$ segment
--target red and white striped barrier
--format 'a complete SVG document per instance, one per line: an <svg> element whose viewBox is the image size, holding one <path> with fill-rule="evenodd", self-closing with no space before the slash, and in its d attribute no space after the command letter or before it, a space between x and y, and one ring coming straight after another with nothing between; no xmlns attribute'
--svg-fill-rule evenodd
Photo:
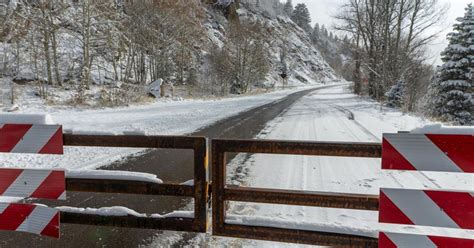
<svg viewBox="0 0 474 248"><path fill-rule="evenodd" d="M464 192L453 192L441 191L419 190L395 189L381 189L380 195L379 222L383 223L402 224L453 228L470 229L474 229L474 198L472 193Z"/></svg>
<svg viewBox="0 0 474 248"><path fill-rule="evenodd" d="M59 225L60 227L60 214L58 210L46 207L36 205L28 204L4 203L0 203L0 230L15 231L26 232L55 238L59 238L60 234Z"/></svg>
<svg viewBox="0 0 474 248"><path fill-rule="evenodd" d="M58 125L42 125L20 124L0 124L0 152L11 153L27 153L50 154L63 154L63 149L62 126Z"/></svg>
<svg viewBox="0 0 474 248"><path fill-rule="evenodd" d="M39 170L12 169L4 168L0 168L0 196L20 197L27 198L53 199L62 200L66 200L65 175L65 171Z"/></svg>
<svg viewBox="0 0 474 248"><path fill-rule="evenodd" d="M384 134L383 141L382 164L382 169L407 170L430 171L447 172L455 172L474 173L474 135L454 135L432 134L419 134L401 133L399 134Z"/></svg>
<svg viewBox="0 0 474 248"><path fill-rule="evenodd" d="M461 248L470 248L474 247L474 239L468 239L454 238L434 236L422 235L403 234L397 233L389 233L379 233L379 248L386 248L409 247L437 248L435 247L444 248L452 247Z"/></svg>

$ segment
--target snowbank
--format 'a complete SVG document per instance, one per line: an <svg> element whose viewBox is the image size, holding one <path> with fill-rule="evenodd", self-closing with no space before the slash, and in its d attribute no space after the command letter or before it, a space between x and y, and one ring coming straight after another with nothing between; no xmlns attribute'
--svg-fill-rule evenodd
<svg viewBox="0 0 474 248"><path fill-rule="evenodd" d="M66 170L66 178L83 179L96 179L115 180L138 181L156 183L160 184L164 182L155 175L146 173L134 172L123 171L89 170Z"/></svg>
<svg viewBox="0 0 474 248"><path fill-rule="evenodd" d="M42 125L51 124L55 124L52 117L48 114L18 114L0 113L0 123L24 124L44 124Z"/></svg>
<svg viewBox="0 0 474 248"><path fill-rule="evenodd" d="M125 207L116 206L112 207L105 207L97 209L95 208L82 208L66 207L62 206L64 207L57 207L56 209L60 210L62 212L74 213L87 214L105 216L127 216L146 217L146 215L145 214L141 214L133 210L129 209Z"/></svg>
<svg viewBox="0 0 474 248"><path fill-rule="evenodd" d="M459 134L470 135L474 135L474 126L444 126L440 124L435 124L433 125L429 125L419 128L412 130L411 133L436 134Z"/></svg>
<svg viewBox="0 0 474 248"><path fill-rule="evenodd" d="M153 214L149 215L140 213L125 207L119 206L98 208L80 208L68 207L62 206L64 207L55 207L62 212L75 213L95 215L106 216L132 216L139 217L162 218L194 218L194 212L190 211L174 211L170 213L162 215L158 214Z"/></svg>
<svg viewBox="0 0 474 248"><path fill-rule="evenodd" d="M193 180L189 180L180 184L180 185L189 186L194 186L194 180L192 179Z"/></svg>

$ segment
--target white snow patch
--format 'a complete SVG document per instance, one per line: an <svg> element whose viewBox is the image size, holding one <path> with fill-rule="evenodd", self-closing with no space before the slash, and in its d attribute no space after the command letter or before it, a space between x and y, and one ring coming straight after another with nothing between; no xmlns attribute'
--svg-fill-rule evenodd
<svg viewBox="0 0 474 248"><path fill-rule="evenodd" d="M413 133L434 134L457 134L470 135L474 135L474 126L446 126L439 124L435 124L433 125L429 125L419 128L414 129L410 132Z"/></svg>
<svg viewBox="0 0 474 248"><path fill-rule="evenodd" d="M146 217L146 214L141 214L135 211L125 207L117 206L112 207L94 208L83 208L67 207L64 206L60 207L55 207L62 212L74 213L87 214L93 215L108 216L127 216Z"/></svg>
<svg viewBox="0 0 474 248"><path fill-rule="evenodd" d="M181 185L190 186L194 186L194 180L192 179L193 180L189 180L180 184Z"/></svg>
<svg viewBox="0 0 474 248"><path fill-rule="evenodd" d="M120 171L98 170L66 170L66 178L77 179L96 179L115 180L138 181L144 182L148 182L161 184L164 182L155 175L151 174L138 172Z"/></svg>
<svg viewBox="0 0 474 248"><path fill-rule="evenodd" d="M134 210L121 206L108 207L98 208L79 208L63 206L61 207L55 207L62 212L75 213L94 215L107 216L128 216L156 218L194 218L194 212L190 211L174 211L170 213L162 215L160 214L147 214L139 213Z"/></svg>
<svg viewBox="0 0 474 248"><path fill-rule="evenodd" d="M151 216L149 217L156 218L194 218L194 212L192 211L185 211L179 210L181 211L174 211L170 213L162 215L156 214L149 215Z"/></svg>
<svg viewBox="0 0 474 248"><path fill-rule="evenodd" d="M31 124L42 125L55 124L52 117L48 114L18 114L4 113L0 113L0 123L5 124L5 123L14 124Z"/></svg>

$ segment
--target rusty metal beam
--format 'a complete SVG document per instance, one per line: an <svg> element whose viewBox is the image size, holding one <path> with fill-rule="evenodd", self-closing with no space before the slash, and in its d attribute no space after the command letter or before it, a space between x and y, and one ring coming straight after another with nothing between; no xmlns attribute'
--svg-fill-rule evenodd
<svg viewBox="0 0 474 248"><path fill-rule="evenodd" d="M194 230L205 233L207 231L208 219L207 214L208 190L208 146L207 139L195 139L194 142L194 200L194 211L195 213L193 225Z"/></svg>
<svg viewBox="0 0 474 248"><path fill-rule="evenodd" d="M278 228L243 225L237 225L225 224L223 228L223 232L214 233L214 235L223 236L262 240L282 242L286 242L304 244L323 246L346 247L378 247L378 239L374 238L352 235L302 230L284 229Z"/></svg>
<svg viewBox="0 0 474 248"><path fill-rule="evenodd" d="M224 190L224 200L232 201L253 202L259 203L278 204L291 205L336 208L363 210L372 210L377 211L379 206L379 200L378 196L372 195L344 194L320 192L301 191L291 190L262 189L254 188L248 188L232 187Z"/></svg>
<svg viewBox="0 0 474 248"><path fill-rule="evenodd" d="M224 230L224 226L226 215L226 209L224 196L224 192L226 181L226 168L225 163L226 159L225 146L221 146L219 142L212 141L212 206L212 223L213 234L222 233Z"/></svg>
<svg viewBox="0 0 474 248"><path fill-rule="evenodd" d="M106 225L121 226L122 221L126 227L148 228L148 227L166 230L179 230L201 232L207 232L207 222L208 182L207 176L208 172L208 154L207 139L203 137L171 136L119 135L121 136L107 135L85 135L63 134L64 146L118 147L145 148L174 149L191 149L194 153L194 186L177 185L167 184L158 184L135 181L113 180L73 179L67 179L67 190L74 191L106 193L116 193L133 194L178 196L193 197L195 205L195 218L177 222L164 219L160 219L152 221L145 218L137 218L132 216L122 217L105 217L66 213L62 214L66 220L78 224Z"/></svg>
<svg viewBox="0 0 474 248"><path fill-rule="evenodd" d="M292 205L299 205L323 207L369 210L377 210L379 202L376 196L295 191L287 190L226 187L226 153L256 153L298 155L330 156L347 157L363 157L376 158L381 157L382 147L377 143L348 143L326 142L279 141L271 140L212 140L212 165L213 183L212 187L213 207L213 235L296 243L316 245L346 247L378 247L378 240L374 238L369 238L356 235L351 235L279 228L242 225L231 225L225 223L226 215L226 201L238 201Z"/></svg>
<svg viewBox="0 0 474 248"><path fill-rule="evenodd" d="M206 142L206 138L202 137L172 136L156 136L134 135L122 135L118 136L110 135L85 135L63 134L64 146L81 146L104 147L118 147L141 148L152 148L175 149L193 149L201 145Z"/></svg>
<svg viewBox="0 0 474 248"><path fill-rule="evenodd" d="M198 231L193 228L193 218L153 218L147 217L125 216L106 216L78 213L60 212L61 224L74 224L87 225L104 226L117 227L130 228L151 229L170 230L179 231L194 232Z"/></svg>
<svg viewBox="0 0 474 248"><path fill-rule="evenodd" d="M194 187L185 185L161 184L146 182L135 181L119 180L90 179L78 179L66 178L66 190L69 191L83 192L98 193L106 193L129 194L154 195L176 196L189 197L194 197Z"/></svg>
<svg viewBox="0 0 474 248"><path fill-rule="evenodd" d="M291 155L304 155L327 156L350 157L368 157L377 158L381 157L382 148L380 143L351 143L329 142L315 142L293 141L261 140L229 140L220 139L211 141L218 147L222 147L227 152L254 153L280 154Z"/></svg>

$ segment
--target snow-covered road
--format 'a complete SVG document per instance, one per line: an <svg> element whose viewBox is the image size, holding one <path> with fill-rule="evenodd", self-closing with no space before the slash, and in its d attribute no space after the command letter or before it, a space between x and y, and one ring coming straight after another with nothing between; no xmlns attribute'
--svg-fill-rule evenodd
<svg viewBox="0 0 474 248"><path fill-rule="evenodd" d="M447 189L474 190L474 176L464 174L434 173L390 172L381 170L380 159L344 158L305 156L290 156L257 154L249 157L242 155L232 162L228 183L254 187L369 194L378 195L380 187L405 187L421 189ZM293 105L290 109L268 124L259 137L266 139L359 142L380 142L383 133L410 130L427 123L420 118L403 114L395 110L381 109L379 105L371 101L349 94L346 85L317 91L303 98ZM243 223L253 225L268 225L276 227L283 225L289 227L312 230L333 231L350 234L354 233L377 238L378 230L389 228L385 225L379 225L377 212L289 206L264 204L232 203L227 218L227 223ZM474 231L434 230L440 233L461 237L474 237ZM243 245L275 246L275 243L251 241L243 241ZM422 232L428 229L414 229L410 227L398 227L398 231ZM214 239L210 242L218 245L224 242L237 242L229 240ZM237 176L235 171L239 171Z"/></svg>
<svg viewBox="0 0 474 248"><path fill-rule="evenodd" d="M214 100L196 100L157 102L150 105L98 110L65 108L57 109L49 106L39 105L33 105L21 110L20 113L32 114L46 113L50 114L56 123L63 125L66 132L83 133L121 134L176 135L188 134L226 118L256 107L280 100L293 93L307 89L321 87L316 84L309 87L277 91L265 94ZM95 169L110 164L127 156L140 153L141 149L111 148L65 147L65 156L17 154L1 154L0 159L0 165L4 167L23 167L81 169Z"/></svg>

